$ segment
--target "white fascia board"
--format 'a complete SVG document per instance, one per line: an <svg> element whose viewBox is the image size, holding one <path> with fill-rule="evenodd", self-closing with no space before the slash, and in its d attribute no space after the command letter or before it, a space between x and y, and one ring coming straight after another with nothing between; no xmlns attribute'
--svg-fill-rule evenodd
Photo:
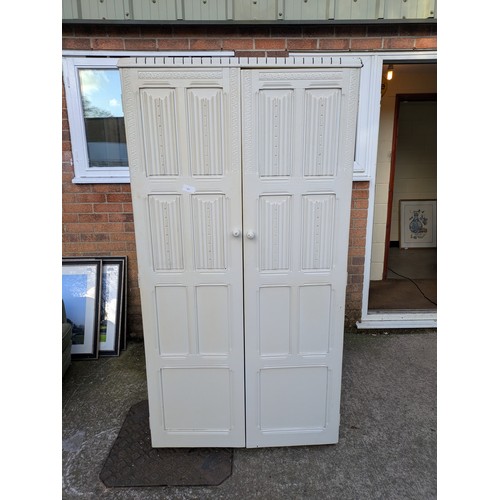
<svg viewBox="0 0 500 500"><path fill-rule="evenodd" d="M383 61L383 63L392 62L417 62L422 61L437 60L437 51L401 51L393 52L387 51L389 52L378 52L377 54Z"/></svg>

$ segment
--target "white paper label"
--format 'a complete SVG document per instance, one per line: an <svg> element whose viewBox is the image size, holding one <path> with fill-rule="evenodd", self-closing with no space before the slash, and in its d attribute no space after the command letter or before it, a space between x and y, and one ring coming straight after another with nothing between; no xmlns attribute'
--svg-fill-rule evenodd
<svg viewBox="0 0 500 500"><path fill-rule="evenodd" d="M182 190L185 192L190 193L194 193L196 192L196 188L193 186L187 185L183 185Z"/></svg>

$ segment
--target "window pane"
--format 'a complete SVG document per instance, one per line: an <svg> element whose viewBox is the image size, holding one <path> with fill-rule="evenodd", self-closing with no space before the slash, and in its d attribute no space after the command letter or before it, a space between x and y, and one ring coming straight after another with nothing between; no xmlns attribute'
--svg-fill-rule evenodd
<svg viewBox="0 0 500 500"><path fill-rule="evenodd" d="M86 137L90 167L128 167L124 121L121 100L121 89L119 71L114 69L79 69L80 86L84 116Z"/></svg>

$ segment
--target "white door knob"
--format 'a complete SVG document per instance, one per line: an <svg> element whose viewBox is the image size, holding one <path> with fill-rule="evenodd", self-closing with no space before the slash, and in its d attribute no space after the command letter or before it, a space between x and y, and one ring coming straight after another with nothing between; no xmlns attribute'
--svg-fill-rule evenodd
<svg viewBox="0 0 500 500"><path fill-rule="evenodd" d="M241 234L241 230L237 228L235 228L234 230L233 228L232 235L235 237L239 237Z"/></svg>
<svg viewBox="0 0 500 500"><path fill-rule="evenodd" d="M255 232L251 230L249 230L248 232L247 230L246 237L249 239L254 239L255 237Z"/></svg>

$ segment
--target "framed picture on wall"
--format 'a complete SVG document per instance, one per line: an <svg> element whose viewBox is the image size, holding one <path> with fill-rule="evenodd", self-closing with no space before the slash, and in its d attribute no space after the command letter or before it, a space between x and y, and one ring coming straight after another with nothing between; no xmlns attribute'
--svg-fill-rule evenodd
<svg viewBox="0 0 500 500"><path fill-rule="evenodd" d="M437 200L400 200L400 248L422 248L437 247Z"/></svg>
<svg viewBox="0 0 500 500"><path fill-rule="evenodd" d="M62 296L66 311L67 320L72 326L72 343L71 354L73 358L83 358L96 359L99 353L98 344L98 332L100 321L101 262L93 260L67 261L62 261Z"/></svg>

